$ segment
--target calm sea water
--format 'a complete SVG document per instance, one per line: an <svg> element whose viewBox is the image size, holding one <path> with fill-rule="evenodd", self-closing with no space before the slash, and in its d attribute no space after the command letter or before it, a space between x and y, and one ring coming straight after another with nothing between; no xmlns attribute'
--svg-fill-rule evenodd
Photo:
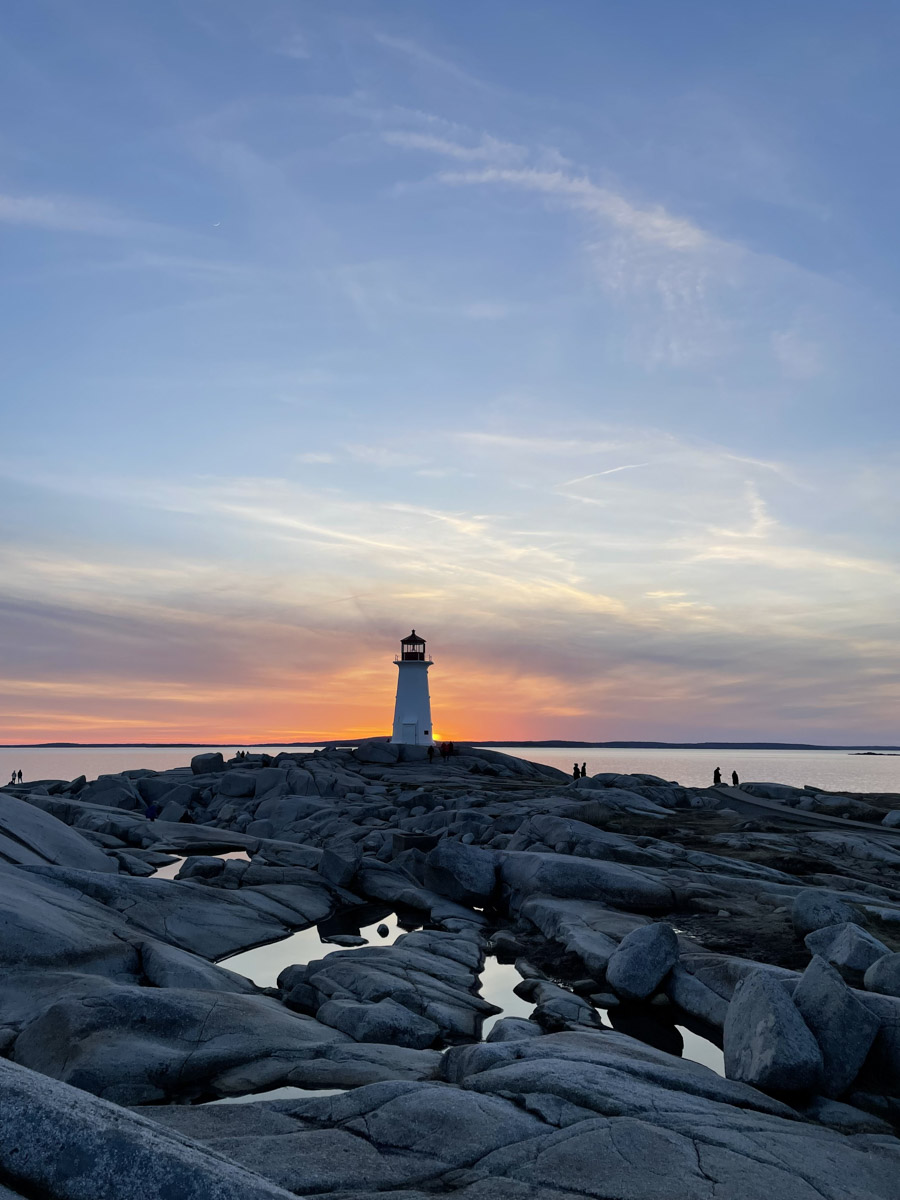
<svg viewBox="0 0 900 1200"><path fill-rule="evenodd" d="M801 786L809 784L831 791L900 792L900 756L861 756L842 751L739 751L632 749L580 750L545 748L528 749L495 747L504 752L557 767L570 774L574 760L587 763L587 772L649 773L690 786L711 785L714 767L719 766L726 782L735 769L742 781L778 782ZM25 779L71 779L83 774L90 778L131 768L165 769L188 765L192 756L206 749L223 751L227 758L239 747L214 746L205 748L110 749L106 748L64 749L0 749L0 782L8 781L11 772L21 768ZM273 755L283 748L269 747Z"/></svg>

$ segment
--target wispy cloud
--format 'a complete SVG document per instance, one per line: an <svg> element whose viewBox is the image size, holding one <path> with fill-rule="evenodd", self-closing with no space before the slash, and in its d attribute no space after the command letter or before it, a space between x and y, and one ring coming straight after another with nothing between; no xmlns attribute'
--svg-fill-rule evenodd
<svg viewBox="0 0 900 1200"><path fill-rule="evenodd" d="M67 196L14 195L0 193L0 223L29 227L55 232L77 233L107 237L130 237L159 231L159 227L150 223L128 217L113 209L91 201Z"/></svg>
<svg viewBox="0 0 900 1200"><path fill-rule="evenodd" d="M595 184L585 177L572 176L561 171L492 167L479 171L457 172L442 172L439 177L445 183L455 185L502 185L538 193L559 199L581 211L602 219L647 242L659 243L675 251L695 251L710 245L712 241L710 236L690 221L674 216L661 207L641 208L615 192Z"/></svg>
<svg viewBox="0 0 900 1200"><path fill-rule="evenodd" d="M408 150L417 150L465 161L482 161L497 164L520 162L529 156L527 148L483 134L477 144L467 144L430 134L407 130L392 130L381 133L382 140L389 145Z"/></svg>
<svg viewBox="0 0 900 1200"><path fill-rule="evenodd" d="M567 487L593 479L617 473L623 471L638 469L650 465L645 462L643 463L625 464L574 478L567 481L559 485Z"/></svg>
<svg viewBox="0 0 900 1200"><path fill-rule="evenodd" d="M374 34L374 42L395 54L399 55L418 68L450 78L467 87L482 90L492 90L487 84L450 59L429 49L414 39L379 32Z"/></svg>

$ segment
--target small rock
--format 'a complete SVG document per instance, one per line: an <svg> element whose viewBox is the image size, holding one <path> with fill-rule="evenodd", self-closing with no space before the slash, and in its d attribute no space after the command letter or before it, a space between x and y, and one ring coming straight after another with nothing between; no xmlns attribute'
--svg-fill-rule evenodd
<svg viewBox="0 0 900 1200"><path fill-rule="evenodd" d="M389 936L390 932L389 928L386 924L382 923L377 926L376 931L379 936L383 938Z"/></svg>

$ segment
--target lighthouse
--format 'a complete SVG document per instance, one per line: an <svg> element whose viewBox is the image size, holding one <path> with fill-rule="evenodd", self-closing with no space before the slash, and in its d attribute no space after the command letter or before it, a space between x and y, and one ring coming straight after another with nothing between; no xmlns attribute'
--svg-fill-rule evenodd
<svg viewBox="0 0 900 1200"><path fill-rule="evenodd" d="M432 664L430 656L426 657L424 639L413 629L410 635L401 639L401 650L395 661L398 671L398 678L393 727L391 743L418 745L433 745L433 736L427 671Z"/></svg>

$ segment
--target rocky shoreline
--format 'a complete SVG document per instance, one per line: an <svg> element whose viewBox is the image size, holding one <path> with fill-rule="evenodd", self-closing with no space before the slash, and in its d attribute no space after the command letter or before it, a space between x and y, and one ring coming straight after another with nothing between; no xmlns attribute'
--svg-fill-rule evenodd
<svg viewBox="0 0 900 1200"><path fill-rule="evenodd" d="M900 794L845 795L765 783L697 790L645 775L603 774L573 782L553 768L466 746L448 762L428 763L422 748L370 745L231 760L205 753L181 769L27 783L0 789L0 1197L218 1199L294 1196L556 1200L666 1197L866 1200L896 1196L900 1138ZM274 986L262 986L221 961L317 926L318 954L285 963ZM509 1015L482 986L486 962L513 965L525 1016ZM682 1056L683 1029L724 1050L724 1075ZM360 933L388 919L402 932L388 944Z"/></svg>

